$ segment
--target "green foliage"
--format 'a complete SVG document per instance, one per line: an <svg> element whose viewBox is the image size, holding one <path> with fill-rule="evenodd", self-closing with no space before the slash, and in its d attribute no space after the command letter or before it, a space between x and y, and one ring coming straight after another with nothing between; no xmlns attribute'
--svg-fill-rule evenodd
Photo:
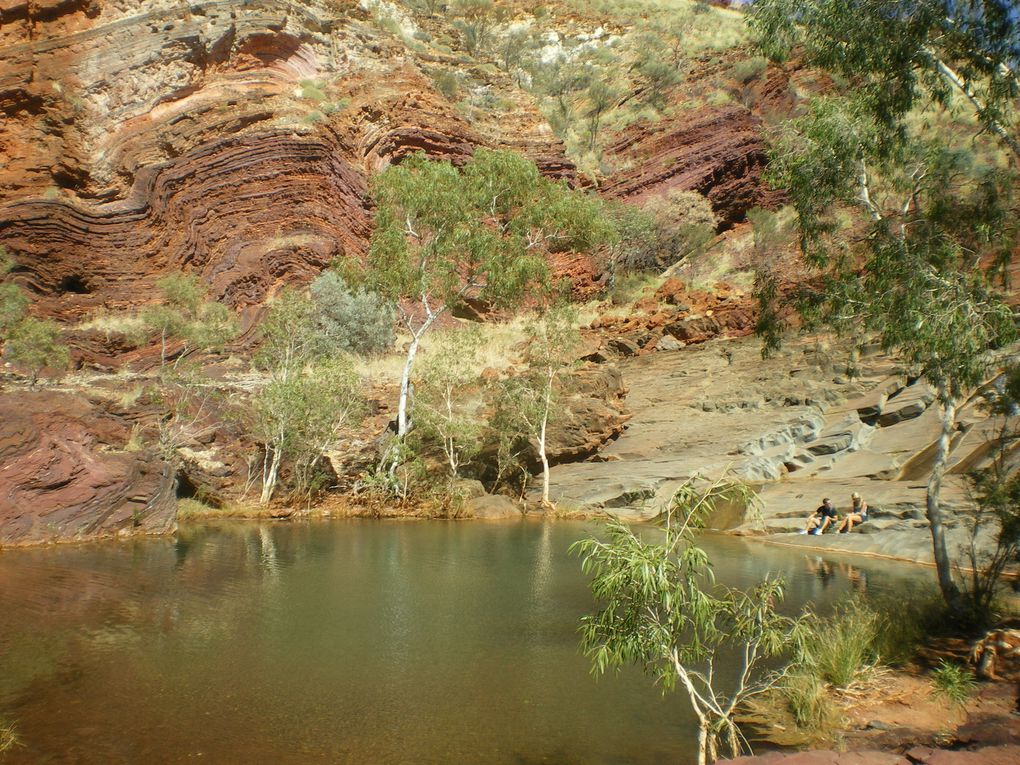
<svg viewBox="0 0 1020 765"><path fill-rule="evenodd" d="M801 252L815 272L812 286L803 288L796 303L807 329L826 327L861 341L877 336L884 350L896 352L937 389L943 417L928 484L926 504L940 589L949 604L960 601L943 530L940 491L959 402L989 373L990 352L1013 340L1017 332L1010 311L993 287L1020 235L1016 175L991 150L990 141L1020 156L1015 124L1019 85L1014 68L1018 51L1017 19L1000 0L917 0L901 13L884 0L795 2L791 0L762 0L753 5L750 18L765 53L780 58L796 45L809 62L847 78L849 94L814 100L804 115L790 123L771 143L770 182L786 190L798 219ZM956 92L985 132L962 138L950 130L934 138L915 129L907 118L913 109L944 107ZM764 353L775 350L784 325L783 296L775 274L761 273L756 290L761 308L758 328L765 339Z"/></svg>
<svg viewBox="0 0 1020 765"><path fill-rule="evenodd" d="M534 47L535 42L527 28L514 28L507 32L498 43L497 48L498 58L500 67L507 73L513 73L521 68L529 51Z"/></svg>
<svg viewBox="0 0 1020 765"><path fill-rule="evenodd" d="M462 44L470 56L475 56L485 51L489 46L495 24L502 18L504 9L496 6L493 0L457 0L453 5L453 13L458 17L453 25L460 32Z"/></svg>
<svg viewBox="0 0 1020 765"><path fill-rule="evenodd" d="M749 24L759 38L762 49L769 57L783 61L795 48L808 65L834 72L854 83L863 107L883 129L883 145L889 131L903 137L903 119L911 110L929 103L947 105L955 96L972 109L980 124L1020 158L1020 147L1012 118L1020 88L1016 65L1020 57L1020 19L1003 0L919 0L891 5L887 0L863 0L849 4L840 0L761 0L750 7Z"/></svg>
<svg viewBox="0 0 1020 765"><path fill-rule="evenodd" d="M668 91L681 81L681 75L674 65L662 59L656 51L648 50L641 54L635 63L635 72L641 88L641 95L646 102L655 108L661 110L666 107Z"/></svg>
<svg viewBox="0 0 1020 765"><path fill-rule="evenodd" d="M976 688L976 682L972 673L969 668L943 660L932 672L932 683L934 695L942 697L955 706L964 706Z"/></svg>
<svg viewBox="0 0 1020 765"><path fill-rule="evenodd" d="M838 711L825 684L819 676L812 672L795 671L787 675L782 681L777 689L788 707L797 726L803 730L822 732L829 732L837 725Z"/></svg>
<svg viewBox="0 0 1020 765"><path fill-rule="evenodd" d="M651 198L642 209L632 204L618 203L612 207L611 212L618 235L609 252L610 261L609 270L614 276L618 271L631 272L660 271L686 258L700 254L714 238L717 219L708 200L696 192L672 191L665 195Z"/></svg>
<svg viewBox="0 0 1020 765"><path fill-rule="evenodd" d="M25 315L29 300L17 285L10 283L0 284L0 339L4 338L7 334Z"/></svg>
<svg viewBox="0 0 1020 765"><path fill-rule="evenodd" d="M156 285L162 295L161 302L144 309L140 314L145 326L159 335L161 344L161 367L165 366L168 342L174 339L183 341L184 347L178 357L178 362L191 349L213 350L220 348L235 337L239 330L236 317L225 305L205 301L207 290L194 275L172 274L157 281Z"/></svg>
<svg viewBox="0 0 1020 765"><path fill-rule="evenodd" d="M317 329L315 306L312 301L293 288L287 287L275 297L265 317L259 325L259 334L262 341L254 360L257 366L282 376L295 373L318 357L322 347Z"/></svg>
<svg viewBox="0 0 1020 765"><path fill-rule="evenodd" d="M460 88L460 79L456 72L446 69L434 70L431 76L436 89L452 102L458 101Z"/></svg>
<svg viewBox="0 0 1020 765"><path fill-rule="evenodd" d="M398 440L407 436L409 383L419 341L440 316L469 297L506 307L520 300L528 288L546 282L545 254L554 249L589 249L606 240L612 232L597 199L542 176L532 162L512 152L478 149L461 171L447 161L430 161L420 152L376 176L371 189L378 208L365 271L359 276L364 285L398 304L402 321L413 339L408 348L398 404ZM401 300L417 302L417 310L404 310Z"/></svg>
<svg viewBox="0 0 1020 765"><path fill-rule="evenodd" d="M450 479L457 478L462 467L468 464L480 449L483 424L479 411L482 402L479 393L479 383L475 369L482 339L478 333L467 331L447 332L444 341L434 348L419 366L415 387L414 428L411 435L420 452L436 444L444 454Z"/></svg>
<svg viewBox="0 0 1020 765"><path fill-rule="evenodd" d="M314 481L316 469L325 452L337 445L344 429L358 423L364 412L364 403L360 391L360 382L350 361L346 359L330 359L289 371L280 370L253 398L250 411L246 414L250 434L261 444L264 451L262 503L268 502L274 494L282 464L290 465L290 483L294 498L308 497L316 487Z"/></svg>
<svg viewBox="0 0 1020 765"><path fill-rule="evenodd" d="M526 369L497 382L492 393L493 405L488 424L498 443L497 454L499 473L497 481L518 478L522 492L527 483L529 464L536 455L543 468L542 503L549 507L549 462L547 454L547 439L550 426L567 414L562 403L563 395L569 388L569 374L577 358L577 347L580 341L576 309L565 303L553 307L527 326Z"/></svg>
<svg viewBox="0 0 1020 765"><path fill-rule="evenodd" d="M46 369L63 372L69 363L70 357L67 347L59 342L61 329L55 322L27 317L17 323L8 331L5 347L5 357L15 364L27 370L30 376L31 384L35 384L40 373Z"/></svg>
<svg viewBox="0 0 1020 765"><path fill-rule="evenodd" d="M472 160L460 172L447 161L431 161L419 153L377 175L372 190L378 206L375 229L370 246L367 282L392 299L426 297L437 307L450 307L470 292L476 290L481 298L504 304L521 296L525 288L546 275L541 255L551 247L582 249L593 247L609 234L597 199L541 176L533 163L515 153L477 149Z"/></svg>
<svg viewBox="0 0 1020 765"><path fill-rule="evenodd" d="M300 82L301 96L304 99L311 100L318 103L325 101L327 97L322 88L321 84L313 80L306 79Z"/></svg>
<svg viewBox="0 0 1020 765"><path fill-rule="evenodd" d="M156 286L163 294L163 304L176 309L186 316L194 316L198 311L205 296L205 289L195 276L180 273L168 275L156 281Z"/></svg>
<svg viewBox="0 0 1020 765"><path fill-rule="evenodd" d="M588 122L589 140L589 148L595 147L602 118L605 113L613 107L618 97L617 92L610 87L602 80L598 79L593 81L589 86L586 93L587 108L585 112L585 116Z"/></svg>
<svg viewBox="0 0 1020 765"><path fill-rule="evenodd" d="M799 668L808 670L822 682L839 689L847 689L868 676L874 669L879 659L875 649L882 623L881 617L877 613L858 601L851 601L841 605L832 616L823 618L811 615L807 624L811 636L799 647L796 664Z"/></svg>
<svg viewBox="0 0 1020 765"><path fill-rule="evenodd" d="M738 83L742 85L747 85L753 81L758 79L763 75L766 70L768 63L766 59L762 57L753 57L738 61L730 68L730 76Z"/></svg>
<svg viewBox="0 0 1020 765"><path fill-rule="evenodd" d="M328 354L349 353L369 355L385 351L392 347L395 337L396 310L394 304L377 294L360 288L350 288L336 271L326 271L312 282L310 289L320 341L324 344Z"/></svg>
<svg viewBox="0 0 1020 765"><path fill-rule="evenodd" d="M635 663L667 690L685 689L699 722L699 763L714 762L723 744L735 758L744 749L744 743L733 716L751 698L768 690L780 679L778 674L761 671L760 662L781 655L796 642L801 631L800 623L775 611L783 596L782 583L769 577L747 593L715 584L708 555L698 546L696 535L719 502L753 502L753 496L744 486L691 479L682 485L665 512L662 538L648 542L616 518L606 522L603 539L591 538L575 544L571 549L582 557L583 570L592 576L591 588L601 610L582 619L582 646L596 674ZM726 676L736 679L724 691L714 679L717 665L727 667ZM728 651L736 648L736 661Z"/></svg>
<svg viewBox="0 0 1020 765"><path fill-rule="evenodd" d="M19 287L12 283L2 283L0 287L0 340L4 340L15 326L25 317L29 301L27 297ZM14 269L15 263L4 248L0 246L0 278L4 277Z"/></svg>

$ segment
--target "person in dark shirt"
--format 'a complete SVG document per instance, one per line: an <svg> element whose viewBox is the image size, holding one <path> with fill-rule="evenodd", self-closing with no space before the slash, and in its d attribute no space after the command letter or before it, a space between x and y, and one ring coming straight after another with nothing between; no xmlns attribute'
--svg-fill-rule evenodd
<svg viewBox="0 0 1020 765"><path fill-rule="evenodd" d="M830 525L835 524L838 516L836 511L831 502L830 498L824 498L821 504L809 519L805 531L809 534L814 535L823 534Z"/></svg>

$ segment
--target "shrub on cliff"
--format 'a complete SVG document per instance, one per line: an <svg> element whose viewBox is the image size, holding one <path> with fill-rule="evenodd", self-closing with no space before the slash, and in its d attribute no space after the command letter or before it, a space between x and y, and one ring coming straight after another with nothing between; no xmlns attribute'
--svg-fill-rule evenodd
<svg viewBox="0 0 1020 765"><path fill-rule="evenodd" d="M8 332L5 345L5 357L17 366L26 370L30 377L30 382L34 387L41 372L47 369L64 372L70 360L69 350L59 340L61 329L55 322L27 317L16 323Z"/></svg>
<svg viewBox="0 0 1020 765"><path fill-rule="evenodd" d="M206 300L207 290L193 275L173 274L156 281L156 285L162 294L161 301L142 310L141 317L148 330L159 333L161 349L161 367L166 366L168 343L173 340L183 341L183 347L178 356L178 361L193 349L211 350L221 347L237 335L238 327L236 318L226 306Z"/></svg>
<svg viewBox="0 0 1020 765"><path fill-rule="evenodd" d="M705 250L714 237L717 218L708 200L696 192L675 190L648 200L643 207L620 202L611 210L619 236L612 247L608 249L610 277L630 272L660 271L686 258L697 255Z"/></svg>
<svg viewBox="0 0 1020 765"><path fill-rule="evenodd" d="M358 288L350 288L342 277L334 271L327 271L312 282L310 289L320 341L329 354L352 353L367 355L378 353L392 348L395 338L396 309L392 302L373 292Z"/></svg>

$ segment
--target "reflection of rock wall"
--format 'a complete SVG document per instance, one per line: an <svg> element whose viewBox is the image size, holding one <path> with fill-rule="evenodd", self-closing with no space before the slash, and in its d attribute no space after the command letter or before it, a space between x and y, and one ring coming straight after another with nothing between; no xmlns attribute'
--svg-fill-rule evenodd
<svg viewBox="0 0 1020 765"><path fill-rule="evenodd" d="M131 432L127 421L98 409L80 396L51 392L11 393L0 395L0 493L0 544L64 541L132 533L165 533L175 527L175 483L172 469L157 454L148 450L126 451Z"/></svg>

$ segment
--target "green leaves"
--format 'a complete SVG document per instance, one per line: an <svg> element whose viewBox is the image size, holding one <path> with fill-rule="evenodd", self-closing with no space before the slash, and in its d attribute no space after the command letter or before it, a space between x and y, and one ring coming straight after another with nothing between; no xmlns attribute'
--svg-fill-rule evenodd
<svg viewBox="0 0 1020 765"><path fill-rule="evenodd" d="M59 342L60 328L55 322L27 317L18 322L9 330L5 346L5 356L16 365L26 368L30 373L33 384L40 372L46 369L64 371L70 360L69 352L66 346Z"/></svg>
<svg viewBox="0 0 1020 765"><path fill-rule="evenodd" d="M751 6L748 19L765 55L782 62L795 50L809 66L819 67L849 80L874 122L883 128L883 138L902 142L906 135L904 119L915 108L930 103L947 106L954 98L968 107L982 127L990 132L1010 151L1020 158L1020 143L1012 116L1020 89L1016 68L1020 55L1020 20L1002 0L760 0Z"/></svg>
<svg viewBox="0 0 1020 765"><path fill-rule="evenodd" d="M186 347L212 350L221 347L237 336L239 329L236 317L227 306L213 301L206 301L207 290L194 275L172 274L157 281L157 286L162 294L162 302L147 307L141 313L141 317L147 328L159 334L161 339L161 362L165 363L167 340L172 338L184 341Z"/></svg>
<svg viewBox="0 0 1020 765"><path fill-rule="evenodd" d="M365 281L393 299L428 300L435 311L453 304L469 294L504 305L519 299L530 285L543 283L548 273L543 256L551 250L594 247L610 235L598 200L542 176L532 162L514 153L478 149L461 172L447 161L432 161L419 152L378 175L373 184L373 195L378 207Z"/></svg>
<svg viewBox="0 0 1020 765"><path fill-rule="evenodd" d="M716 739L729 741L733 756L739 755L739 741L728 734L734 729L733 714L745 700L771 686L777 678L756 667L761 658L779 656L794 644L801 625L775 611L783 596L782 582L768 578L748 593L715 584L707 554L697 544L696 533L721 501L752 501L748 488L721 481L708 481L695 477L682 484L666 512L661 535L646 531L639 535L615 517L606 520L601 537L580 540L570 550L581 557L583 571L591 577L591 588L600 610L582 618L581 645L597 674L631 663L639 665L667 690L683 686L714 751ZM738 678L734 689L723 692L713 681L717 658L730 649L736 649Z"/></svg>

